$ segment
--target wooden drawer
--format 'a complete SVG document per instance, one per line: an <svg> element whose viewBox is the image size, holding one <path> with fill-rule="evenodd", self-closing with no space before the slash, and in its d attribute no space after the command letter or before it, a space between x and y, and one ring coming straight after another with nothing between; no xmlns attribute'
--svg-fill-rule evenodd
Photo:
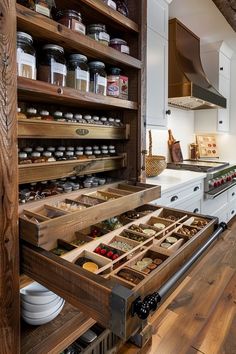
<svg viewBox="0 0 236 354"><path fill-rule="evenodd" d="M74 232L82 229L92 224L121 213L139 206L150 201L154 198L160 197L160 187L136 182L128 182L127 181L107 185L86 193L82 190L73 193L73 197L67 198L63 195L54 199L53 197L48 201L42 201L34 203L30 206L25 206L20 215L20 237L29 242L38 246L42 246L46 249L50 249L54 247L57 239L61 238L65 240L69 239Z"/></svg>
<svg viewBox="0 0 236 354"><path fill-rule="evenodd" d="M185 237L185 241L178 249L174 249L169 253L164 251L160 244L167 237L179 230L183 226L191 228L196 215L194 214L167 208L148 206L149 214L145 214L145 208L141 210L145 215L115 230L95 239L87 244L77 247L60 257L42 247L40 248L22 241L22 270L26 275L39 282L100 323L122 339L126 340L142 326L142 320L136 315L132 316L131 312L132 304L139 296L144 297L156 291L186 260L213 232L217 219L209 217L199 216L207 221L207 225L198 229L197 233L191 238ZM118 258L114 259L108 258L94 252L101 243L109 247L114 237L124 238L124 231L135 232L129 227L140 227L144 225L149 229L155 230L155 234L142 241L130 242L132 249L120 253ZM155 260L161 259L161 263L155 267L148 273L143 269L139 271L135 270L133 266L145 257L152 257L152 266ZM81 260L83 256L90 257L95 261L99 260L99 270L94 274L84 269L81 265ZM127 269L135 273L133 278L126 280L119 275ZM162 220L166 229L159 230L155 224L161 223ZM114 207L113 216L117 214ZM138 272L138 282L134 281L137 276ZM131 240L126 237L127 243ZM73 262L78 261L79 266ZM72 243L71 238L68 243Z"/></svg>

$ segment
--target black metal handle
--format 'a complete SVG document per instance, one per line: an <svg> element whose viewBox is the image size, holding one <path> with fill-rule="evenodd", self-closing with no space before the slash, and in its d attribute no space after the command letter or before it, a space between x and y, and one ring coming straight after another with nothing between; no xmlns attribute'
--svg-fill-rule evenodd
<svg viewBox="0 0 236 354"><path fill-rule="evenodd" d="M157 292L154 292L154 293L145 297L143 301L142 302L141 297L139 297L133 302L131 310L131 314L133 317L136 313L138 317L143 320L147 319L150 313L151 312L156 310L157 308L158 303L161 301L161 298Z"/></svg>
<svg viewBox="0 0 236 354"><path fill-rule="evenodd" d="M222 119L220 122L219 120L219 124L223 124L223 123Z"/></svg>
<svg viewBox="0 0 236 354"><path fill-rule="evenodd" d="M173 202L177 200L178 200L178 196L173 196L170 201Z"/></svg>
<svg viewBox="0 0 236 354"><path fill-rule="evenodd" d="M201 187L197 186L194 188L194 192L198 191L200 188Z"/></svg>
<svg viewBox="0 0 236 354"><path fill-rule="evenodd" d="M232 210L231 213L232 216L235 212L235 210Z"/></svg>
<svg viewBox="0 0 236 354"><path fill-rule="evenodd" d="M235 192L233 192L232 195L232 197L235 196Z"/></svg>
<svg viewBox="0 0 236 354"><path fill-rule="evenodd" d="M220 67L220 71L223 71L223 67Z"/></svg>
<svg viewBox="0 0 236 354"><path fill-rule="evenodd" d="M171 115L171 110L169 109L170 110L166 110L166 115Z"/></svg>
<svg viewBox="0 0 236 354"><path fill-rule="evenodd" d="M199 213L199 209L197 208L195 208L193 212L194 213Z"/></svg>

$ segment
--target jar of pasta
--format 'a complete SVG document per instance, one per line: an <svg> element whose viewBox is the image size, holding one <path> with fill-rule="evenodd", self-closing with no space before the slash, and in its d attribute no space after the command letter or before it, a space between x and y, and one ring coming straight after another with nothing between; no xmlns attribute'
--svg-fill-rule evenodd
<svg viewBox="0 0 236 354"><path fill-rule="evenodd" d="M85 92L89 92L89 68L87 64L87 57L83 55L79 54L71 54L69 58L68 66L67 85L69 87Z"/></svg>
<svg viewBox="0 0 236 354"><path fill-rule="evenodd" d="M110 37L108 33L107 34L106 26L102 24L92 24L87 27L87 35L91 38L107 46L109 45Z"/></svg>

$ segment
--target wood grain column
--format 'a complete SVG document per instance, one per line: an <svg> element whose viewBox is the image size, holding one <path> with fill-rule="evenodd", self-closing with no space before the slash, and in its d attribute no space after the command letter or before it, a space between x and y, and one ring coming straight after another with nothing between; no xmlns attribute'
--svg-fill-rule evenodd
<svg viewBox="0 0 236 354"><path fill-rule="evenodd" d="M1 0L0 3L0 353L9 354L15 354L19 353L19 342L20 338L19 329L19 268L18 223L17 215L18 205L18 194L17 141L17 133L16 110L17 103L16 76L16 25L15 0Z"/></svg>

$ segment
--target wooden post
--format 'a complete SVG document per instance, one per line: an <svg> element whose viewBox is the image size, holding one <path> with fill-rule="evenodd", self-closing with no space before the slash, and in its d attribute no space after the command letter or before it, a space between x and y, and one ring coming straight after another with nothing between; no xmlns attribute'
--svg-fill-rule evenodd
<svg viewBox="0 0 236 354"><path fill-rule="evenodd" d="M20 340L19 323L19 318L20 314L19 307L19 259L18 220L17 216L18 212L18 187L17 140L17 130L16 113L17 99L16 58L16 25L15 0L1 0L0 3L0 353L9 354L16 354L20 352L19 344Z"/></svg>

